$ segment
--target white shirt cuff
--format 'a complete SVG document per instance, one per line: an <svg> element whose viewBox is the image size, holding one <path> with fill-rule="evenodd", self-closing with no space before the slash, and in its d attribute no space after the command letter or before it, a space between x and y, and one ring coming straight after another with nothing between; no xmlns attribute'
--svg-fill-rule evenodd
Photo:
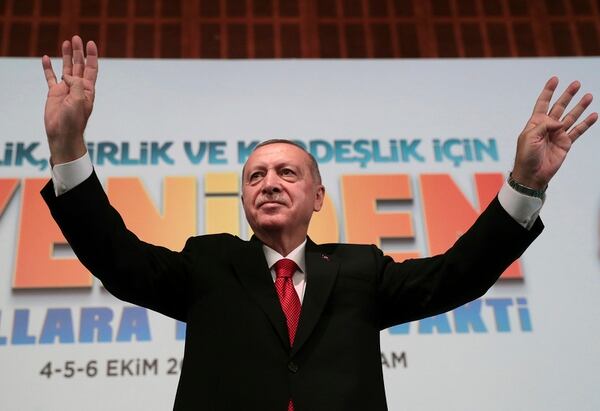
<svg viewBox="0 0 600 411"><path fill-rule="evenodd" d="M533 225L539 214L546 197L541 198L533 197L520 193L515 190L505 181L498 194L498 199L501 205L509 215L526 229L530 229Z"/></svg>
<svg viewBox="0 0 600 411"><path fill-rule="evenodd" d="M52 167L52 179L54 187L55 195L59 196L74 188L88 178L93 173L93 166L88 151L81 157L75 160L57 165Z"/></svg>

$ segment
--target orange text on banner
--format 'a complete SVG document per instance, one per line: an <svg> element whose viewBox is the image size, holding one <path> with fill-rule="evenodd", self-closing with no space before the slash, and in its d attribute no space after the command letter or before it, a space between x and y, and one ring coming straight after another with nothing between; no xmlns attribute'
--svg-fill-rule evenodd
<svg viewBox="0 0 600 411"><path fill-rule="evenodd" d="M239 175L233 171L229 173L206 173L204 177L205 209L204 220L204 230L205 234L228 233L238 236L240 235L240 206L239 183Z"/></svg>
<svg viewBox="0 0 600 411"><path fill-rule="evenodd" d="M339 228L336 210L332 200L329 196L325 193L323 205L320 211L316 213L314 213L309 226L308 233L312 240L318 243L335 243L339 242Z"/></svg>
<svg viewBox="0 0 600 411"><path fill-rule="evenodd" d="M347 243L380 244L382 238L414 239L415 235L411 212L377 212L377 200L397 200L404 201L413 199L409 174L391 174L389 175L342 175L342 193L345 218L345 230ZM404 252L386 253L398 261L418 257L420 252Z"/></svg>
<svg viewBox="0 0 600 411"><path fill-rule="evenodd" d="M181 250L189 237L196 234L197 220L196 177L166 177L163 182L162 211L157 210L145 189L140 178L108 178L107 194L113 206L119 211L128 228L144 241L166 247L175 250Z"/></svg>
<svg viewBox="0 0 600 411"><path fill-rule="evenodd" d="M0 215L1 217L8 203L15 191L19 184L19 179L9 178L0 179Z"/></svg>
<svg viewBox="0 0 600 411"><path fill-rule="evenodd" d="M161 206L158 211L139 178L108 178L107 192L112 204L119 210L129 228L144 240L173 249L181 249L186 239L196 233L198 211L196 177L168 177L164 179ZM46 179L24 179L19 234L13 283L13 288L47 288L90 287L93 281L86 269L74 258L58 258L53 254L57 245L66 244L65 240L53 221L39 193ZM369 243L380 244L383 238L410 239L415 239L412 212L383 212L377 210L377 201L385 200L413 202L410 176L406 174L342 176L342 194L346 240L351 243ZM494 197L503 181L502 174L475 174L478 210L473 207L448 174L427 174L419 176L424 226L430 255L444 252L473 222ZM231 173L214 173L212 181L205 188L205 220L207 232L226 231L232 227L235 235L239 231L240 205L237 192L239 188ZM318 242L339 242L338 218L332 200L327 196L322 211L314 216L309 232L313 239ZM0 216L19 184L18 179L0 179ZM523 279L520 263L517 260L503 275L504 279ZM419 256L419 251L388 253L398 261ZM228 201L227 213L216 219L219 209L223 210L223 201Z"/></svg>
<svg viewBox="0 0 600 411"><path fill-rule="evenodd" d="M40 194L41 188L47 183L47 179L24 179L21 205L20 228L15 269L13 280L13 288L52 288L75 287L90 287L92 283L92 277L82 264L75 258L55 258L53 254L55 245L67 244L64 237L58 228Z"/></svg>
<svg viewBox="0 0 600 411"><path fill-rule="evenodd" d="M430 255L443 253L472 225L478 216L489 204L495 197L504 181L502 174L496 173L476 173L475 182L478 200L479 212L474 208L449 175L445 174L421 174L420 179L420 184L428 244ZM506 279L522 279L523 276L519 260L517 260L504 272L501 278Z"/></svg>

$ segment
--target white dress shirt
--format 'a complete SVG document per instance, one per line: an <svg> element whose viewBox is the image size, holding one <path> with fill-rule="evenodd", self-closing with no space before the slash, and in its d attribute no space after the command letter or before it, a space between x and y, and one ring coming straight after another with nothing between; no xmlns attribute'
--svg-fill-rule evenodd
<svg viewBox="0 0 600 411"><path fill-rule="evenodd" d="M263 244L263 250L268 266L270 269L273 281L275 283L276 275L274 267L275 263L281 259L286 258L294 261L298 268L292 278L294 286L301 303L303 302L304 292L305 292L306 278L305 249L306 247L307 239L286 256L283 256L276 251L266 245Z"/></svg>

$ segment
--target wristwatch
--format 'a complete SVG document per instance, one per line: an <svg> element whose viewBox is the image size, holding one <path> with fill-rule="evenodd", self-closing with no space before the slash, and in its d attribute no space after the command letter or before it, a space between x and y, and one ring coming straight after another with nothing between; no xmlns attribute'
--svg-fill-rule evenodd
<svg viewBox="0 0 600 411"><path fill-rule="evenodd" d="M508 184L516 191L522 194L529 196L538 198L543 199L546 190L548 186L547 185L542 189L538 190L521 184L515 180L514 180L512 176L512 172L510 172L508 180Z"/></svg>

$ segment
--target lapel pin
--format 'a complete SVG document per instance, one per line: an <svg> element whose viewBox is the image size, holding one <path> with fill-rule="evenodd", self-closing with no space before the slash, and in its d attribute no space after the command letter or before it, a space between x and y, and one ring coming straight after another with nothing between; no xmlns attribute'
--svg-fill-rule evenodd
<svg viewBox="0 0 600 411"><path fill-rule="evenodd" d="M325 255L326 254L321 254L322 259L326 261L330 261L330 260L329 256Z"/></svg>

